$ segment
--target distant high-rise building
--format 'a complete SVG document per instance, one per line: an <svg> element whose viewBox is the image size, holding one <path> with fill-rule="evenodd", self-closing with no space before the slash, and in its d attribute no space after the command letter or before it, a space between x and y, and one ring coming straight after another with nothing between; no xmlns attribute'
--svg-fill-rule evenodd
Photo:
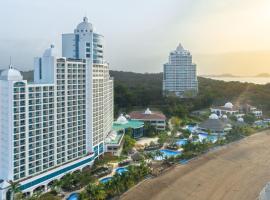
<svg viewBox="0 0 270 200"><path fill-rule="evenodd" d="M163 94L166 95L175 95L182 98L187 98L196 96L198 92L198 85L196 69L196 65L192 63L192 56L189 51L184 49L180 43L179 45L174 52L173 50L169 56L169 62L165 64L164 63L163 78Z"/></svg>
<svg viewBox="0 0 270 200"><path fill-rule="evenodd" d="M10 199L11 194L9 188L9 181L18 182L23 193L30 194L36 190L46 191L52 181L60 178L66 174L92 164L95 158L104 153L104 139L111 130L113 122L113 81L109 75L109 68L103 57L103 37L93 32L92 26L85 17L83 22L78 25L74 34L63 34L63 57L58 57L55 52L53 44L41 57L36 57L34 61L34 82L30 83L24 80L20 72L11 66L0 74L0 200ZM75 49L72 43L73 35L75 39Z"/></svg>

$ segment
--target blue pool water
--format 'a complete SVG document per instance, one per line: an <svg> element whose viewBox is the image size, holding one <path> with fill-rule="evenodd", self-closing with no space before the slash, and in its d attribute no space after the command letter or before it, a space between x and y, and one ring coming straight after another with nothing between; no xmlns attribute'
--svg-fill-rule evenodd
<svg viewBox="0 0 270 200"><path fill-rule="evenodd" d="M177 140L176 144L180 146L182 146L188 143L186 142L189 140L185 139L181 139Z"/></svg>
<svg viewBox="0 0 270 200"><path fill-rule="evenodd" d="M214 135L209 135L204 133L200 133L198 134L199 140L201 143L204 139L213 143L215 143L218 139L218 137Z"/></svg>
<svg viewBox="0 0 270 200"><path fill-rule="evenodd" d="M127 168L124 167L120 167L116 169L116 173L117 173L121 175L123 173L128 171Z"/></svg>
<svg viewBox="0 0 270 200"><path fill-rule="evenodd" d="M69 200L78 200L79 198L79 194L77 193L73 193L66 199Z"/></svg>
<svg viewBox="0 0 270 200"><path fill-rule="evenodd" d="M177 151L173 151L168 149L163 149L159 151L162 152L164 156L169 156L167 157L179 155L181 152Z"/></svg>
<svg viewBox="0 0 270 200"><path fill-rule="evenodd" d="M108 182L113 178L111 177L107 177L103 178L99 180L101 182L99 183L104 183L104 184Z"/></svg>
<svg viewBox="0 0 270 200"><path fill-rule="evenodd" d="M191 133L195 131L197 127L196 125L188 125L187 124L186 129L190 131Z"/></svg>
<svg viewBox="0 0 270 200"><path fill-rule="evenodd" d="M157 156L156 155L155 160L164 160L165 157L170 157L179 155L182 153L179 151L174 151L167 149L163 149L159 151L163 153L163 156Z"/></svg>

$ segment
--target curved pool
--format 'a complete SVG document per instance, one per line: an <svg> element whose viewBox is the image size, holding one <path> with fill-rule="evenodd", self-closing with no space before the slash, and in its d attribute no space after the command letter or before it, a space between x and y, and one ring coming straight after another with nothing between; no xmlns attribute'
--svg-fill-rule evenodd
<svg viewBox="0 0 270 200"><path fill-rule="evenodd" d="M79 194L77 193L73 193L66 199L69 200L79 200Z"/></svg>
<svg viewBox="0 0 270 200"><path fill-rule="evenodd" d="M186 128L186 130L189 130L192 134L197 128L197 126L195 125L188 125L184 128Z"/></svg>
<svg viewBox="0 0 270 200"><path fill-rule="evenodd" d="M188 140L186 139L180 139L176 141L176 143L178 146L182 146L186 144L187 144Z"/></svg>
<svg viewBox="0 0 270 200"><path fill-rule="evenodd" d="M120 174L121 175L123 173L128 171L128 169L124 167L120 167L116 169L116 173Z"/></svg>
<svg viewBox="0 0 270 200"><path fill-rule="evenodd" d="M200 143L201 142L205 139L207 141L214 143L218 140L218 136L205 134L206 133L199 133L198 135Z"/></svg>
<svg viewBox="0 0 270 200"><path fill-rule="evenodd" d="M160 156L156 156L155 159L156 160L164 160L166 156L167 157L171 157L179 155L181 155L181 151L175 151L167 149L161 149L163 150L158 150L164 155Z"/></svg>
<svg viewBox="0 0 270 200"><path fill-rule="evenodd" d="M112 177L106 177L99 180L100 183L104 183L104 184L110 181L111 181Z"/></svg>

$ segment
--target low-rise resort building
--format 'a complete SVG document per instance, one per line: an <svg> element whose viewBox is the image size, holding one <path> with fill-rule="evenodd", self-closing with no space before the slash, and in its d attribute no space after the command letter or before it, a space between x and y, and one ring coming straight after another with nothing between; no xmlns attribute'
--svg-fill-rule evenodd
<svg viewBox="0 0 270 200"><path fill-rule="evenodd" d="M112 130L105 139L105 152L111 153L111 154L116 156L120 156L121 152L122 152L123 144L123 140L125 132L124 129L118 131Z"/></svg>
<svg viewBox="0 0 270 200"><path fill-rule="evenodd" d="M144 122L137 120L128 120L122 113L118 118L113 124L113 130L118 132L119 131L124 131L124 133L125 133L130 130L131 130L132 137L135 139L137 139L143 136L144 130Z"/></svg>
<svg viewBox="0 0 270 200"><path fill-rule="evenodd" d="M226 114L234 115L239 113L239 108L235 106L230 102L227 103L223 106L214 106L210 108L212 114L213 113L214 113L220 117L221 116L225 114L228 115Z"/></svg>
<svg viewBox="0 0 270 200"><path fill-rule="evenodd" d="M255 107L248 104L246 104L238 106L233 105L231 102L227 102L224 106L214 106L210 108L211 113L214 113L220 117L223 115L235 115L238 119L238 117L242 117L246 114L253 114L255 117L260 118L264 115L263 114L262 110L259 109Z"/></svg>
<svg viewBox="0 0 270 200"><path fill-rule="evenodd" d="M232 127L232 126L229 120L228 120L226 115L220 118L219 117L218 115L213 113L213 114L210 115L209 118L198 125L198 131L201 132L199 131L210 133L214 135L224 135L233 128Z"/></svg>
<svg viewBox="0 0 270 200"><path fill-rule="evenodd" d="M166 117L163 113L155 111L151 111L148 107L145 111L134 111L130 113L129 113L128 117L129 117L131 121L137 120L142 121L145 123L149 123L153 126L158 130L165 130L166 128Z"/></svg>
<svg viewBox="0 0 270 200"><path fill-rule="evenodd" d="M142 137L143 137L144 131L144 122L136 120L128 120L122 113L118 118L113 124L112 131L109 133L105 139L105 151L110 153L113 155L118 156L121 154L123 146L123 140L124 134L125 134L129 131L131 131L131 134L134 139L138 139Z"/></svg>

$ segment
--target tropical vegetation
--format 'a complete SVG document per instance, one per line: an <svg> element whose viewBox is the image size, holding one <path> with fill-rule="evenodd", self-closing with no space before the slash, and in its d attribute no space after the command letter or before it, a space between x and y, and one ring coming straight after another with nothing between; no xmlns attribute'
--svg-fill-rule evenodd
<svg viewBox="0 0 270 200"><path fill-rule="evenodd" d="M164 112L169 117L176 116L181 118L181 120L185 120L192 111L204 109L214 104L217 105L222 105L229 101L241 103L248 103L262 109L267 112L270 111L270 84L262 85L258 85L250 83L231 82L227 82L198 77L199 85L199 93L197 97L192 99L181 99L174 97L163 97L162 92L162 73L153 74L147 73L143 74L139 73L116 71L110 71L111 76L113 76L115 81L115 86L114 90L115 98L115 115L118 115L123 112L128 112L133 109L150 107L158 109Z"/></svg>
<svg viewBox="0 0 270 200"><path fill-rule="evenodd" d="M105 183L98 183L100 184L92 183L88 184L83 192L80 193L80 199L85 200L101 200L108 199L119 196L133 186L142 180L146 178L146 176L150 173L150 169L143 161L140 165L136 166L132 165L127 168L127 171L121 174L116 173L112 178L111 180Z"/></svg>

